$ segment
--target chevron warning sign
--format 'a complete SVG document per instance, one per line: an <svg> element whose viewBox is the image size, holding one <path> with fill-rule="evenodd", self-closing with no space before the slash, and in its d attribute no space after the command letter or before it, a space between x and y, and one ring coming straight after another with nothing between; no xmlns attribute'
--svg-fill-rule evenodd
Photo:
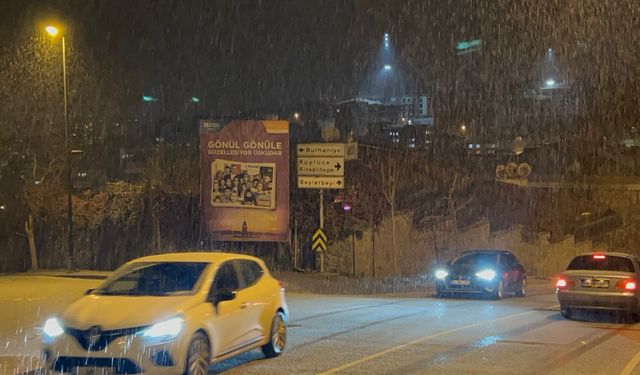
<svg viewBox="0 0 640 375"><path fill-rule="evenodd" d="M311 244L312 242L312 249L318 252L327 250L327 237L322 228L318 228L318 230L313 234Z"/></svg>

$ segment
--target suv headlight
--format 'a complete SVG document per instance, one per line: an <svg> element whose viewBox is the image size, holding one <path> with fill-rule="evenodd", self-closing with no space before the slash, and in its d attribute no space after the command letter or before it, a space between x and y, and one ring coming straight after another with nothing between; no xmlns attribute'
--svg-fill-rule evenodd
<svg viewBox="0 0 640 375"><path fill-rule="evenodd" d="M490 281L494 279L496 275L496 272L493 270L487 269L489 270L485 270L478 272L475 274L478 278Z"/></svg>
<svg viewBox="0 0 640 375"><path fill-rule="evenodd" d="M180 317L176 317L155 324L148 328L142 331L142 335L147 338L156 339L162 338L165 339L170 339L175 337L182 331L183 325L184 320Z"/></svg>
<svg viewBox="0 0 640 375"><path fill-rule="evenodd" d="M448 272L444 270L437 270L435 273L436 278L441 280L445 278L448 276Z"/></svg>
<svg viewBox="0 0 640 375"><path fill-rule="evenodd" d="M54 338L63 334L64 330L58 319L54 318L49 318L45 323L43 328L43 332L50 338Z"/></svg>

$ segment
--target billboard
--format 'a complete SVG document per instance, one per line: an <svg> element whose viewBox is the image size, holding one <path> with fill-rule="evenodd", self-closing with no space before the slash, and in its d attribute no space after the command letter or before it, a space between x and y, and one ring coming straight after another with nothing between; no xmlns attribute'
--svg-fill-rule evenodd
<svg viewBox="0 0 640 375"><path fill-rule="evenodd" d="M201 194L202 211L201 227L205 235L213 241L260 241L287 242L289 237L289 137L287 121L278 121L236 120L225 125L202 121L200 128Z"/></svg>

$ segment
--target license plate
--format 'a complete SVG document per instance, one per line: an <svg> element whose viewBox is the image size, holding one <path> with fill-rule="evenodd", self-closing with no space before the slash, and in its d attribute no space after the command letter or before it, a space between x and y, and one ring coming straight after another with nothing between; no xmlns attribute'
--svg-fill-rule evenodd
<svg viewBox="0 0 640 375"><path fill-rule="evenodd" d="M114 375L116 374L115 369L102 367L80 367L76 369L78 370L77 374L80 375Z"/></svg>
<svg viewBox="0 0 640 375"><path fill-rule="evenodd" d="M452 286L453 285L464 285L466 286L470 285L470 281L468 280L457 280L455 279L451 281Z"/></svg>
<svg viewBox="0 0 640 375"><path fill-rule="evenodd" d="M609 286L609 281L607 280L599 280L585 279L581 282L583 287L602 288L608 288Z"/></svg>

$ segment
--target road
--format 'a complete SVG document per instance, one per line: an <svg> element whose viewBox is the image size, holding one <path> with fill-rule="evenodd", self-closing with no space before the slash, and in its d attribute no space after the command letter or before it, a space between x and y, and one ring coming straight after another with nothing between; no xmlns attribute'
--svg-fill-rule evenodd
<svg viewBox="0 0 640 375"><path fill-rule="evenodd" d="M289 295L291 318L287 353L276 359L263 361L260 351L254 351L212 366L212 373L235 374L518 374L640 374L640 354L640 324L625 323L625 319L613 315L582 314L579 321L567 321L560 317L555 297L548 288L543 288L524 298L507 298L501 301L438 299L428 297L388 298L305 295ZM22 276L9 278L0 276L0 299L3 321L0 327L0 374L22 373L37 368L38 342L37 323L61 308L69 301L96 284L96 280L84 280Z"/></svg>

